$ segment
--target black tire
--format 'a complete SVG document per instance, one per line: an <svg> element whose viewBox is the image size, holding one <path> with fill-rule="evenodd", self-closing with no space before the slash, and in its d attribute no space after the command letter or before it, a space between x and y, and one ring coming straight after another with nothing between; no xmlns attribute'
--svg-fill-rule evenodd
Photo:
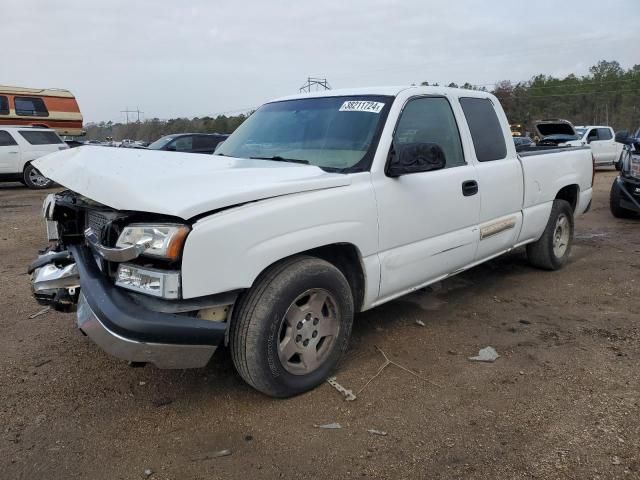
<svg viewBox="0 0 640 480"><path fill-rule="evenodd" d="M347 348L353 322L354 304L352 293L346 278L337 267L324 260L307 256L295 256L274 265L261 274L252 287L240 299L234 311L230 331L230 341L231 353L235 367L243 379L254 388L270 396L284 398L305 392L324 382L333 372ZM287 370L280 359L278 346L282 340L282 328L285 315L297 299L310 289L320 289L331 294L334 299L339 329L327 348L324 359L316 369L306 374L294 374Z"/></svg>
<svg viewBox="0 0 640 480"><path fill-rule="evenodd" d="M613 183L610 192L610 203L609 201L610 210L614 217L619 218L631 218L637 216L634 212L624 208L620 206L622 195L620 186L618 182L618 178L616 178Z"/></svg>
<svg viewBox="0 0 640 480"><path fill-rule="evenodd" d="M533 243L527 245L527 255L529 263L538 268L549 270L557 270L564 266L568 260L570 254L573 241L574 231L574 222L573 211L568 201L556 199L553 204L549 219L545 229L540 239ZM569 234L564 251L560 256L555 252L554 247L557 225L562 217L566 218L568 224Z"/></svg>
<svg viewBox="0 0 640 480"><path fill-rule="evenodd" d="M53 181L45 177L30 163L24 167L22 182L29 188L32 189L45 189L50 187L53 185ZM34 176L43 178L46 181L39 182L34 180Z"/></svg>

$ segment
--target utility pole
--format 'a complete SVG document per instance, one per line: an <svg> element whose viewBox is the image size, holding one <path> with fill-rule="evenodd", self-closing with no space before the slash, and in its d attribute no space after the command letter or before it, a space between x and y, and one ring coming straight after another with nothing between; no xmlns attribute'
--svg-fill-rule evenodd
<svg viewBox="0 0 640 480"><path fill-rule="evenodd" d="M308 77L306 83L301 87L300 87L299 91L305 93L303 92L309 93L313 91L326 90L330 90L331 88L326 78L320 78Z"/></svg>

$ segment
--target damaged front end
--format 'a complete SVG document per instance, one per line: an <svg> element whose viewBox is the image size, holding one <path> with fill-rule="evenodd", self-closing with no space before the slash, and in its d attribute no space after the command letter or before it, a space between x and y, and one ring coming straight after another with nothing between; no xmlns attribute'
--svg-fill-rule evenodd
<svg viewBox="0 0 640 480"><path fill-rule="evenodd" d="M33 295L39 303L61 311L72 311L77 304L77 326L107 353L135 364L152 363L161 368L191 368L205 366L220 343L224 341L227 329L226 316L235 299L234 293L194 299L181 299L181 263L182 247L191 227L179 219L141 212L117 211L70 191L46 197L43 208L49 247L29 266Z"/></svg>

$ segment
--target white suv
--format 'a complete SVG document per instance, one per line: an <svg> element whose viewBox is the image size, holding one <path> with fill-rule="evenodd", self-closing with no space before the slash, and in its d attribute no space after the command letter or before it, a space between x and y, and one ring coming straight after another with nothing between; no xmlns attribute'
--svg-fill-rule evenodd
<svg viewBox="0 0 640 480"><path fill-rule="evenodd" d="M20 181L28 187L35 189L48 188L53 182L42 175L30 162L47 154L68 148L67 144L61 139L55 131L47 128L39 128L23 126L0 126L0 181Z"/></svg>

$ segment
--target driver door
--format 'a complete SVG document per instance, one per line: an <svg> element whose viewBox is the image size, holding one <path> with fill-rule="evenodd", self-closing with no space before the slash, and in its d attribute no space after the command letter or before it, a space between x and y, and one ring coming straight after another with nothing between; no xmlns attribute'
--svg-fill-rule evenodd
<svg viewBox="0 0 640 480"><path fill-rule="evenodd" d="M404 107L395 129L393 141L396 150L404 144L425 142L438 144L444 152L446 162L445 169L406 174L392 178L382 175L373 182L378 204L381 275L380 290L380 299L396 296L459 270L473 262L478 241L478 228L480 204L475 166L466 161L458 126L449 100L443 96L424 96L410 98Z"/></svg>

